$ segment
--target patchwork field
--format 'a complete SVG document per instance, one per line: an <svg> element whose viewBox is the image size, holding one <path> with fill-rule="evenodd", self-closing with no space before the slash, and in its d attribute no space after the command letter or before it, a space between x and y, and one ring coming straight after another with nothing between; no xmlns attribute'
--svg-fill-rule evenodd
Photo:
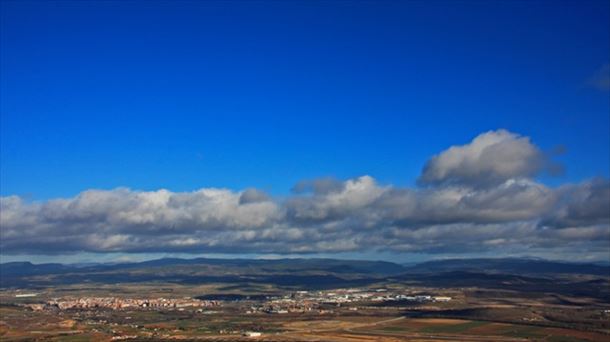
<svg viewBox="0 0 610 342"><path fill-rule="evenodd" d="M489 271L494 267L520 266L520 262L483 261L487 272L474 272L470 270L446 271L446 263L424 265L426 270L441 266L443 271L423 273L421 268L409 269L389 263L316 260L243 261L203 260L158 260L151 263L127 265L105 265L76 269L71 266L16 264L1 264L4 287L0 287L0 341L101 341L124 340L153 341L181 340L194 341L325 341L336 342L390 341L591 341L610 341L610 278L605 275L606 268L543 263L538 269L553 267L564 272L515 275ZM537 265L529 261L524 265L529 269Z"/></svg>
<svg viewBox="0 0 610 342"><path fill-rule="evenodd" d="M426 340L466 340L509 341L525 339L543 341L608 341L608 336L602 334L565 329L490 322L453 319L403 319L369 327L356 328L350 331L366 335L377 336L381 335L385 336L390 335L396 338L414 338Z"/></svg>

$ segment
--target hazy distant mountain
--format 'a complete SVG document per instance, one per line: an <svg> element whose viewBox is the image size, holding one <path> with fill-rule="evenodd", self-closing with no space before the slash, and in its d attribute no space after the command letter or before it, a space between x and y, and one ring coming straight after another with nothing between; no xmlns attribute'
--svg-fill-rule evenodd
<svg viewBox="0 0 610 342"><path fill-rule="evenodd" d="M69 265L65 265L56 263L34 264L27 262L10 262L0 264L0 278L12 276L24 276L46 274L52 274L73 271L76 267Z"/></svg>
<svg viewBox="0 0 610 342"><path fill-rule="evenodd" d="M610 266L606 266L595 264L558 262L539 259L497 258L482 258L478 259L454 259L431 261L418 264L414 266L405 267L405 272L412 273L432 273L462 271L470 271L492 273L523 274L523 275L542 274L582 274L602 276L610 276Z"/></svg>
<svg viewBox="0 0 610 342"><path fill-rule="evenodd" d="M98 282L104 283L123 282L165 281L191 283L246 282L256 278L261 282L268 281L280 284L296 285L300 282L307 283L316 282L320 284L341 283L341 279L351 283L358 279L369 278L382 279L388 276L401 274L404 270L403 266L390 262L376 261L322 259L279 259L273 260L251 259L209 259L205 258L189 259L166 258L141 262L131 263L90 265L34 264L27 262L13 262L0 264L0 287L29 286L47 286L59 283ZM46 276L36 278L31 276Z"/></svg>
<svg viewBox="0 0 610 342"><path fill-rule="evenodd" d="M166 258L134 263L86 265L36 264L25 262L13 262L0 264L0 287L9 287L52 286L59 284L76 284L81 282L108 283L166 282L192 284L215 283L271 283L280 286L321 286L328 287L353 286L381 282L387 279L426 281L430 283L462 283L471 285L496 281L528 283L530 277L538 279L534 282L540 285L540 279L554 275L580 275L610 277L610 266L558 262L535 259L460 259L431 261L409 266L404 266L391 262L377 261L324 259L209 259L205 258L189 259Z"/></svg>

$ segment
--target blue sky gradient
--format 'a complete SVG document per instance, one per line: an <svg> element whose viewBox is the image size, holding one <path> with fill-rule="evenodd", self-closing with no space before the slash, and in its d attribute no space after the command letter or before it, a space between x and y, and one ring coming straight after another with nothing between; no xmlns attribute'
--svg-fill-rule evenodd
<svg viewBox="0 0 610 342"><path fill-rule="evenodd" d="M610 59L609 6L608 1L424 2L243 1L217 2L104 2L3 1L1 40L1 195L16 194L38 200L73 195L85 189L125 186L145 190L164 188L181 191L210 186L240 189L253 186L277 194L286 194L298 180L326 176L348 178L370 173L383 183L412 185L428 157L454 144L464 144L482 131L503 128L531 137L544 150L564 149L565 176L545 182L575 181L609 173L609 93L592 88L587 81Z"/></svg>

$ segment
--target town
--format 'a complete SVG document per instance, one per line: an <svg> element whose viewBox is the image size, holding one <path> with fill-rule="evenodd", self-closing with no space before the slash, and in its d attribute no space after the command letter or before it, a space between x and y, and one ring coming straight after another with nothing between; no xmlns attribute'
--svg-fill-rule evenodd
<svg viewBox="0 0 610 342"><path fill-rule="evenodd" d="M103 308L116 310L130 308L141 309L145 309L149 308L154 309L182 308L189 307L197 308L206 307L215 307L220 305L218 301L207 301L190 298L172 299L165 298L139 299L111 297L83 297L72 299L69 298L60 300L56 299L50 300L45 303L26 304L24 305L35 311L60 309L58 310L77 309L92 309Z"/></svg>
<svg viewBox="0 0 610 342"><path fill-rule="evenodd" d="M264 313L271 314L300 313L316 311L320 313L328 313L333 312L327 307L340 307L345 304L357 302L369 302L373 303L386 302L449 302L451 297L426 294L413 294L382 289L365 289L351 288L349 289L338 289L330 291L297 291L281 296L264 296L264 300L254 300L249 298L229 301L217 300L204 300L190 297L176 298L135 298L103 297L55 298L42 303L32 303L23 305L34 311L48 310L101 309L122 310L120 309L166 310L177 309L182 310L186 308L197 309L202 312L201 308L207 308L220 307L223 302L244 302L243 311L247 314ZM358 307L351 307L353 311Z"/></svg>
<svg viewBox="0 0 610 342"><path fill-rule="evenodd" d="M246 312L247 314L262 313L274 314L297 313L316 311L321 314L326 313L330 313L333 311L321 305L340 307L344 304L352 303L375 302L440 302L447 302L451 300L451 297L443 296L424 295L420 294L414 295L401 292L391 291L382 288L373 290L365 289L352 288L350 289L339 289L328 291L298 291L282 297L276 298L271 298L267 301L259 305L251 306ZM358 306L352 306L349 310L357 310Z"/></svg>

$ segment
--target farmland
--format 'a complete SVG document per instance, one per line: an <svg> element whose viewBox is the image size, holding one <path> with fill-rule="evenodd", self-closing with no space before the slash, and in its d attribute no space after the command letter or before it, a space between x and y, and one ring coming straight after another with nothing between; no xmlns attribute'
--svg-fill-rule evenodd
<svg viewBox="0 0 610 342"><path fill-rule="evenodd" d="M291 260L271 265L257 262L255 267L238 264L221 267L201 262L179 267L141 265L83 270L62 269L60 273L28 273L21 269L19 274L4 278L8 283L22 286L5 286L0 291L0 337L5 341L49 340L53 341L162 340L172 339L222 341L250 340L269 341L516 341L606 341L610 335L610 303L607 296L608 278L594 269L589 272L536 275L522 272L518 275L497 272L491 273L458 270L409 273L409 269L392 266L382 270L360 266L353 262L341 272L322 268L322 263L291 265ZM166 281L170 277L181 278L188 269L192 275L205 269L206 276L190 282ZM65 284L62 275L98 280ZM300 283L290 277L295 267L299 268ZM116 273L124 282L114 283Z"/></svg>

